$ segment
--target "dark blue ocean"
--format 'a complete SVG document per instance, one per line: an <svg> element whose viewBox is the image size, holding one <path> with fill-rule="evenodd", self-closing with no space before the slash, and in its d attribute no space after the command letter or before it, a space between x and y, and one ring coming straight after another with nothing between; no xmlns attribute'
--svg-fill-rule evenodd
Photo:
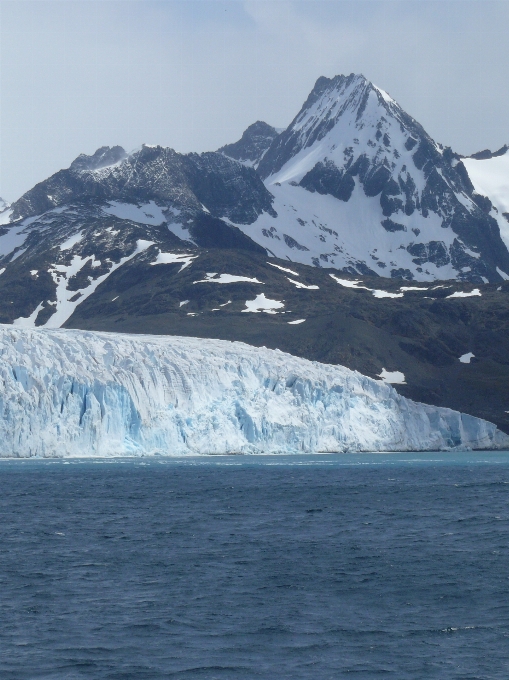
<svg viewBox="0 0 509 680"><path fill-rule="evenodd" d="M375 454L302 457L225 457L120 461L2 461L0 470L0 680L290 679L393 678L398 680L509 679L509 453L466 453L462 454Z"/></svg>

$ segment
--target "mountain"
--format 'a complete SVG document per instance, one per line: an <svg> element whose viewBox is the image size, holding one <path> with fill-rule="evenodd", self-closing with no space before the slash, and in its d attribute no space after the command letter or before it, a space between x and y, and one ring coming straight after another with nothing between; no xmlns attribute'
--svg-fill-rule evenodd
<svg viewBox="0 0 509 680"><path fill-rule="evenodd" d="M260 162L258 170L275 199L273 205L278 217L262 213L254 223L244 228L245 233L279 257L319 266L331 266L357 274L372 274L424 281L454 278L479 282L501 280L509 270L509 254L501 239L497 223L485 210L484 204L476 194L460 157L432 140L422 127L388 95L361 76L320 78L299 113L286 130L276 137Z"/></svg>
<svg viewBox="0 0 509 680"><path fill-rule="evenodd" d="M507 161L506 151L465 159L438 144L384 92L360 76L320 78L295 120L282 132L258 121L237 142L216 152L180 154L171 149L145 145L129 154L121 147L101 147L92 155L83 155L0 211L0 323L22 327L66 328L226 339L283 350L309 360L343 365L381 381L396 380L395 387L401 395L439 407L448 407L487 419L509 432L509 271L505 232L503 174L487 189L475 178L475 168Z"/></svg>
<svg viewBox="0 0 509 680"><path fill-rule="evenodd" d="M280 132L282 132L262 121L257 121L246 129L240 140L234 143L223 146L217 151L231 158L237 160L247 166L256 168L259 164L265 153Z"/></svg>
<svg viewBox="0 0 509 680"><path fill-rule="evenodd" d="M0 306L0 320L5 323L49 325L58 328L71 316L75 308L94 292L115 270L152 247L153 252L183 249L218 248L265 254L265 250L250 239L237 227L217 216L225 216L240 223L252 221L263 211L272 212L272 197L255 171L217 153L181 155L170 149L144 146L130 155L119 147L99 149L93 156L79 156L68 169L60 171L26 193L0 216L4 224L0 237L0 289L4 296Z"/></svg>
<svg viewBox="0 0 509 680"><path fill-rule="evenodd" d="M67 170L61 170L26 193L11 206L13 220L41 215L51 210L77 201L95 203L113 200L136 204L153 200L166 212L165 221L181 224L193 239L194 219L196 215L211 214L244 224L252 223L263 211L273 214L271 207L272 197L254 171L218 153L180 154L169 148L143 145L140 149L128 155L121 147L103 147L91 156L80 155ZM174 213L177 206L180 213Z"/></svg>
<svg viewBox="0 0 509 680"><path fill-rule="evenodd" d="M108 456L154 454L165 455L247 453L283 453L364 451L447 450L454 448L501 448L509 446L509 439L490 423L446 409L439 409L405 400L392 388L341 367L316 364L279 352L222 341L105 334L70 331L19 330L4 327L0 329L0 370L2 385L0 429L4 451L15 457L48 456Z"/></svg>

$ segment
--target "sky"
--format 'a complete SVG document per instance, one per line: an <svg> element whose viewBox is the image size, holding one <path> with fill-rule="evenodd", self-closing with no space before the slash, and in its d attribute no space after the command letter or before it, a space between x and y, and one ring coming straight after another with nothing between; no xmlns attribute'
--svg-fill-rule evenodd
<svg viewBox="0 0 509 680"><path fill-rule="evenodd" d="M169 146L181 152L214 150L239 138L246 127L259 119L278 127L286 127L292 121L319 76L360 73L385 90L438 141L465 155L486 148L497 149L509 141L509 1L505 0L129 0L0 0L0 196L12 202L38 182L71 163L81 153L92 154L99 146L119 144L129 151L145 143Z"/></svg>

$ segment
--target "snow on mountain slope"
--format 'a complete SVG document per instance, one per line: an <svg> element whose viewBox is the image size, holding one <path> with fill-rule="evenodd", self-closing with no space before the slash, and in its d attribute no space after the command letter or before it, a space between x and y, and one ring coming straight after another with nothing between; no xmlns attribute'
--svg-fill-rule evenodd
<svg viewBox="0 0 509 680"><path fill-rule="evenodd" d="M501 242L496 223L473 201L472 188L459 157L434 142L417 122L405 113L391 97L361 76L320 78L301 110L288 129L276 137L261 159L258 170L275 199L273 206L278 218L262 213L254 223L240 227L253 239L279 256L318 266L323 263L363 274L370 272L385 276L421 280L455 278L476 281L501 280L496 268L509 272L509 253Z"/></svg>
<svg viewBox="0 0 509 680"><path fill-rule="evenodd" d="M110 204L98 202L99 204L78 204L57 207L40 215L20 219L6 226L5 234L0 231L0 261L3 272L0 312L4 322L9 321L20 327L32 327L37 324L49 327L60 327L84 301L116 270L149 251L153 260L160 250L167 251L183 243L163 225L159 225L154 217L146 216L143 225L126 217L117 217L116 213L122 213L122 209L131 214L143 211L135 205L127 206L114 202ZM143 205L146 212L156 212L152 205Z"/></svg>
<svg viewBox="0 0 509 680"><path fill-rule="evenodd" d="M507 248L509 248L509 150L506 146L502 148L506 150L502 155L494 154L487 158L477 158L473 157L461 159L471 180L477 193L490 199L492 206L490 215L497 220L502 238Z"/></svg>
<svg viewBox="0 0 509 680"><path fill-rule="evenodd" d="M447 252L457 243L457 237L450 229L444 230L441 225L441 219L431 212L426 223L427 244L420 249L415 243L422 217L416 213L410 216L399 217L400 222L394 230L379 227L382 222L392 222L383 216L378 197L366 197L361 186L357 182L348 203L337 200L334 196L311 193L289 183L269 187L275 198L273 205L278 217L263 213L252 225L238 225L247 236L264 247L276 257L315 266L334 267L355 274L373 274L425 281L456 278L458 274ZM479 253L466 249L473 258L479 258ZM470 270L465 266L465 273Z"/></svg>
<svg viewBox="0 0 509 680"><path fill-rule="evenodd" d="M264 210L271 212L272 197L255 171L218 153L182 155L168 148L144 146L130 155L119 147L103 147L91 156L80 155L70 166L37 185L0 214L0 269L2 273L0 304L0 320L23 326L44 325L57 328L115 271L154 245L163 253L172 253L174 258L200 248L246 249L266 256L266 251L237 228L220 219L217 215L226 215L238 221L252 221ZM154 247L150 255L158 255Z"/></svg>
<svg viewBox="0 0 509 680"><path fill-rule="evenodd" d="M310 362L279 352L230 342L189 338L138 336L74 331L22 330L0 326L0 369L3 385L0 401L1 456L102 456L156 454L171 455L217 453L289 453L331 451L380 451L502 447L509 445L509 439L488 422L450 410L422 405L401 397L391 387L341 367Z"/></svg>

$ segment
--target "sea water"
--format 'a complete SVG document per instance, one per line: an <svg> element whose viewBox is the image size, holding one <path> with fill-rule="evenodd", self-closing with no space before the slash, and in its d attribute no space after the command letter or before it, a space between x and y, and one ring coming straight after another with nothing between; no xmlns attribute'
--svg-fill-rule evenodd
<svg viewBox="0 0 509 680"><path fill-rule="evenodd" d="M0 676L2 680L148 679L302 679L371 678L420 679L507 679L509 675L509 453L380 454L113 460L24 460L0 461Z"/></svg>

